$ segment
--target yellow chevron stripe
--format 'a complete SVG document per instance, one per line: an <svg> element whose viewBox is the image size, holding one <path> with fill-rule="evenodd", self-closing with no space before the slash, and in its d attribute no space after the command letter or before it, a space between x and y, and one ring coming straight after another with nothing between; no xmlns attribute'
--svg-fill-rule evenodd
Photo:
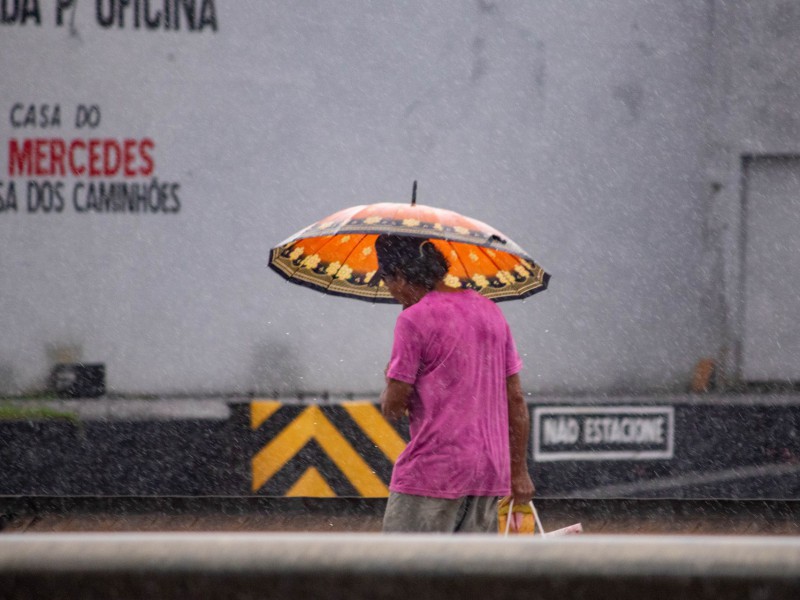
<svg viewBox="0 0 800 600"><path fill-rule="evenodd" d="M250 404L251 412L251 428L256 429L259 427L277 411L281 406L280 402L272 400L255 400Z"/></svg>
<svg viewBox="0 0 800 600"><path fill-rule="evenodd" d="M305 431L301 428L306 424L300 422L300 417L285 428L252 458L252 490L256 491L261 487L294 456L301 450L312 436L311 432Z"/></svg>
<svg viewBox="0 0 800 600"><path fill-rule="evenodd" d="M366 401L352 401L350 402L342 402L342 405L351 417L366 434L387 457L394 464L406 446L406 442L402 438L383 416L373 403Z"/></svg>
<svg viewBox="0 0 800 600"><path fill-rule="evenodd" d="M335 493L328 485L317 469L313 466L308 468L302 476L298 480L288 491L285 496L288 497L336 497Z"/></svg>
<svg viewBox="0 0 800 600"><path fill-rule="evenodd" d="M258 452L252 460L252 490L257 491L312 439L316 440L326 453L363 497L388 497L388 489L367 464L325 416L317 406L309 406L298 417L278 434L274 439Z"/></svg>

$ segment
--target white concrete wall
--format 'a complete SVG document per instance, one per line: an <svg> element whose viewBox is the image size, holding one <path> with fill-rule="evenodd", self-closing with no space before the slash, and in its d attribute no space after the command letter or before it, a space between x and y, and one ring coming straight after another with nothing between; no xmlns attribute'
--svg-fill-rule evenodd
<svg viewBox="0 0 800 600"><path fill-rule="evenodd" d="M675 389L685 387L698 358L722 354L732 337L730 224L736 219L710 187L720 173L725 184L735 177L724 154L710 145L742 117L724 112L725 69L757 52L720 36L720 24L737 24L756 8L719 6L719 2L654 2L637 0L509 2L272 2L212 1L218 27L196 31L135 28L129 11L123 27L102 28L94 10L114 3L79 2L58 27L53 6L41 1L41 21L0 26L0 197L15 180L19 209L0 212L0 389L13 393L42 386L55 353L107 364L109 388L121 393L192 393L312 390L360 393L379 389L397 309L327 297L285 283L265 268L269 247L308 223L348 205L408 200L413 179L420 180L419 202L457 210L493 224L529 250L554 275L549 290L524 302L503 304L526 362L524 387L536 392ZM9 140L40 137L153 139L154 173L128 181L177 183L181 211L170 214L78 214L72 206L72 190L87 177L9 177ZM56 214L28 213L23 192L29 179L64 183L66 209ZM60 104L63 122L56 128L13 127L9 112L17 104ZM98 105L102 118L96 130L75 129L76 105Z"/></svg>
<svg viewBox="0 0 800 600"><path fill-rule="evenodd" d="M767 245L798 247L798 233L771 231L751 219L766 207L753 199L781 183L761 181L755 190L752 181L748 182L746 164L764 164L759 159L782 160L800 155L800 71L796 68L800 54L800 4L785 0L768 0L756 3L741 0L737 2L714 2L713 20L711 108L709 114L707 175L710 183L708 222L708 237L718 253L714 268L722 283L716 304L720 307L718 325L722 334L719 356L728 380L734 382L770 373L778 381L791 379L800 357L783 355L777 360L785 366L774 369L769 365L777 355L773 349L764 354L765 339L746 339L745 315L764 312L752 304L759 294L782 303L778 312L789 314L800 309L798 300L780 291L788 286L786 281L770 283L770 276L762 272L748 280L759 287L758 295L751 290L749 307L746 290L748 277L746 257L758 254L761 260L771 261L780 258L780 252L769 256L757 250ZM750 324L751 333L768 329L772 324L763 321ZM793 207L775 205L775 210L800 211L800 199L794 198ZM759 215L762 223L779 218L776 211ZM786 264L782 276L797 279L792 265ZM780 274L781 266L774 263L763 266L773 273ZM786 351L796 355L796 345L790 344ZM744 347L751 347L747 362L744 357ZM775 173L783 179L788 173Z"/></svg>

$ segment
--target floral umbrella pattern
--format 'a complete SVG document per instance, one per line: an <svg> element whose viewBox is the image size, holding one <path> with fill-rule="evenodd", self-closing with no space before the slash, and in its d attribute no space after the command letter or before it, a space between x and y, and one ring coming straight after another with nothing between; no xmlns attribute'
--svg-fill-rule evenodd
<svg viewBox="0 0 800 600"><path fill-rule="evenodd" d="M383 203L352 207L336 213L302 230L272 249L269 266L289 281L328 293L374 302L396 303L382 282L372 282L378 267L374 244L379 234L409 235L430 239L447 259L450 266L444 283L455 289L472 289L496 301L524 298L547 288L549 275L515 243L489 225L451 211L420 205Z"/></svg>

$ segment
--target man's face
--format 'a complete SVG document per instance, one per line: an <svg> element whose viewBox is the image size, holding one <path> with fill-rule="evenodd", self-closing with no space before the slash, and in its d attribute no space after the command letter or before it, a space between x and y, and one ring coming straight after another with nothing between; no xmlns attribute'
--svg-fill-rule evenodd
<svg viewBox="0 0 800 600"><path fill-rule="evenodd" d="M403 306L403 308L407 308L415 303L419 300L418 294L412 292L415 292L403 275L398 273L394 275L386 275L383 279L386 286L393 298Z"/></svg>

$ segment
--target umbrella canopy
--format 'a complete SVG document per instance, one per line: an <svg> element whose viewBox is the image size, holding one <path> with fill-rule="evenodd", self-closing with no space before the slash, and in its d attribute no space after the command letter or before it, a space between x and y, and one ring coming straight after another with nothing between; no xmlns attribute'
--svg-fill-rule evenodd
<svg viewBox="0 0 800 600"><path fill-rule="evenodd" d="M272 249L268 266L290 281L328 293L374 302L396 303L382 281L373 281L378 265L374 244L379 234L391 234L429 239L442 253L449 263L445 284L457 289L473 289L496 301L524 298L547 288L549 276L523 249L499 231L482 222L451 211L417 204L379 203L353 207L340 211L313 224L290 237Z"/></svg>

